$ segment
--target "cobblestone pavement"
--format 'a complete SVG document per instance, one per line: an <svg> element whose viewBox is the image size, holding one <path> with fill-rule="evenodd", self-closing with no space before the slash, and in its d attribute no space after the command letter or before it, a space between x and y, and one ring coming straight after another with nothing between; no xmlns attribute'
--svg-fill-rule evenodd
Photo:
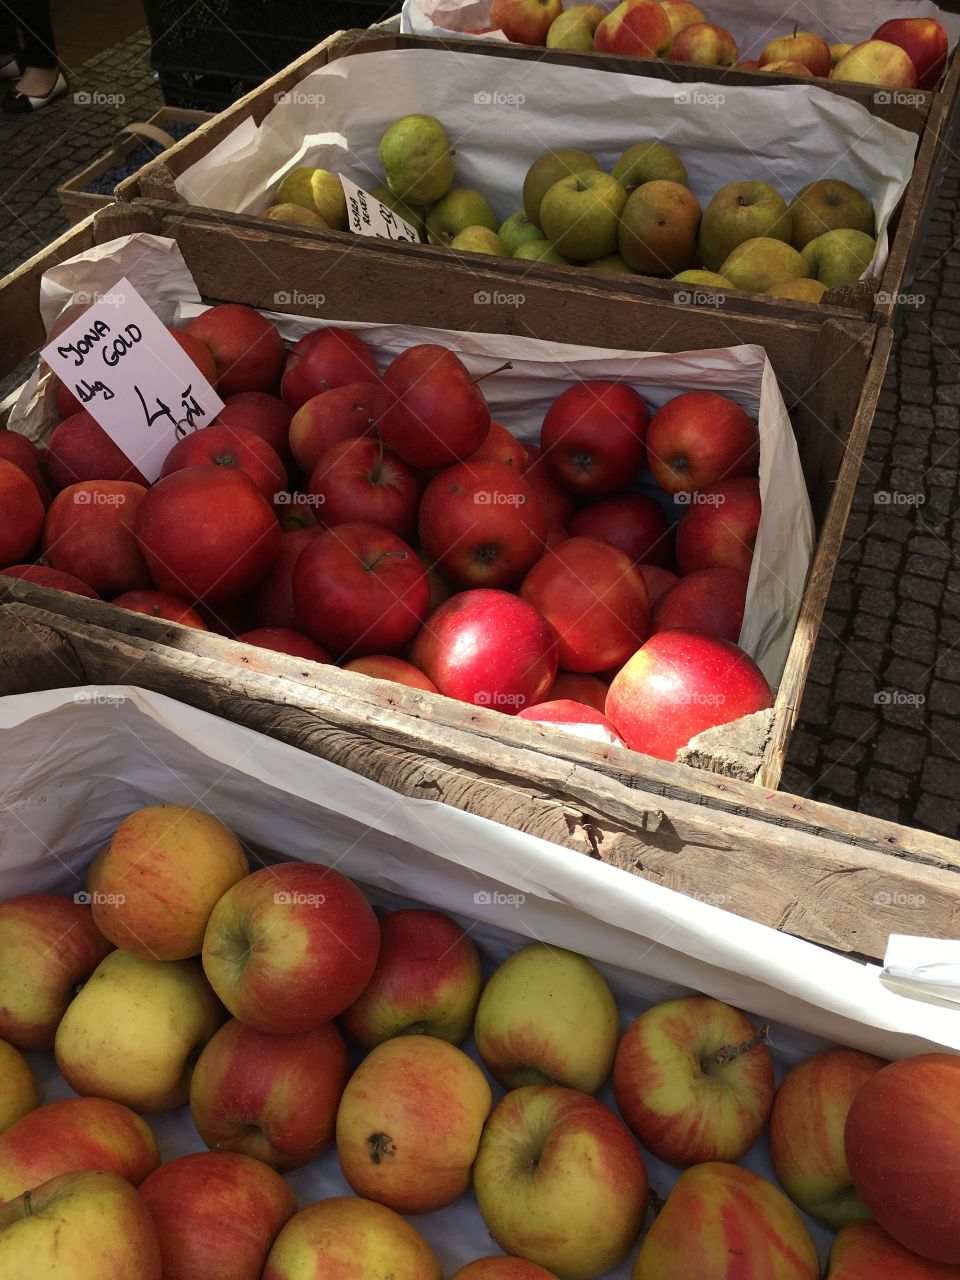
<svg viewBox="0 0 960 1280"><path fill-rule="evenodd" d="M960 161L954 160L947 171L913 288L924 301L906 308L872 436L782 785L783 789L953 836L960 836L960 530L955 522L960 464L960 246ZM6 272L67 229L55 187L97 156L121 124L147 117L162 102L147 67L147 37L144 31L85 64L66 101L25 121L0 119L0 152L4 159L0 206L10 221L0 246L0 272ZM90 102L76 102L72 94L86 92Z"/></svg>

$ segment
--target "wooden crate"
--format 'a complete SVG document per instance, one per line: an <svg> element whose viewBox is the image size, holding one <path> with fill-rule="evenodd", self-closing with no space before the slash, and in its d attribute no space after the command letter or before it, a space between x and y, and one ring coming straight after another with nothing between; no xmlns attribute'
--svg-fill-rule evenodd
<svg viewBox="0 0 960 1280"><path fill-rule="evenodd" d="M890 258L876 287L856 286L830 292L830 307L889 324L901 303L908 266L915 256L918 232L935 195L937 168L946 151L960 98L960 57L954 56L941 91L879 94L875 87L824 80L810 80L620 56L541 49L496 41L423 37L372 29L337 33L117 187L121 201L142 197L180 202L175 180L248 119L259 124L274 107L277 95L291 90L308 74L339 59L384 50L417 49L454 51L461 58L491 57L586 66L676 82L768 87L780 84L813 83L861 104L873 115L917 134L920 140L911 181L889 228ZM728 307L774 317L821 312L825 306L738 293L728 298ZM584 279L582 269L497 259L498 266L516 277L550 279L569 284ZM676 287L671 282L648 277L628 277L630 292L672 302ZM310 243L357 241L346 232L300 231ZM428 245L404 248L421 259L450 260L446 250ZM606 282L609 273L591 273L591 287L623 291L623 281ZM378 252L381 242L371 242L363 249ZM277 225L256 219L267 230ZM492 261L478 254L479 264Z"/></svg>

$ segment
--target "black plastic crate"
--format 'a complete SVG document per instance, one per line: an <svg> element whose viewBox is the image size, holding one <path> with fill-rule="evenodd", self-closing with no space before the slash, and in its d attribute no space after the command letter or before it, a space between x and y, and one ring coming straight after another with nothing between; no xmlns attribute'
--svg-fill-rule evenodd
<svg viewBox="0 0 960 1280"><path fill-rule="evenodd" d="M332 3L305 0L164 0L144 0L152 43L150 61L167 105L212 110L223 108L273 75L337 30L369 26L400 11L402 0L336 0Z"/></svg>

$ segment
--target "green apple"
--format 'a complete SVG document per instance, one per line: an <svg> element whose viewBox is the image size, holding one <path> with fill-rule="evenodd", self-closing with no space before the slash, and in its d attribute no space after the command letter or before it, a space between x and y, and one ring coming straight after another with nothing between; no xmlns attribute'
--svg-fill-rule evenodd
<svg viewBox="0 0 960 1280"><path fill-rule="evenodd" d="M728 183L715 194L704 211L700 229L699 244L704 266L710 271L720 271L722 264L736 247L745 241L761 237L777 239L789 244L791 237L791 218L786 201L770 185L757 181Z"/></svg>
<svg viewBox="0 0 960 1280"><path fill-rule="evenodd" d="M526 241L512 255L515 259L544 262L556 265L571 265L571 260L561 255L547 239L539 239L532 241Z"/></svg>
<svg viewBox="0 0 960 1280"><path fill-rule="evenodd" d="M697 257L697 235L701 214L699 203L690 191L679 183L666 180L656 180L643 184L631 193L622 212L619 229L619 248L622 255L634 270L652 276L673 276L677 271L687 269Z"/></svg>
<svg viewBox="0 0 960 1280"><path fill-rule="evenodd" d="M873 258L876 247L874 239L861 231L850 228L839 228L816 237L804 247L802 254L806 269L803 274L819 281L829 289L856 282L868 268Z"/></svg>
<svg viewBox="0 0 960 1280"><path fill-rule="evenodd" d="M524 210L520 209L511 214L500 226L498 233L501 240L510 255L514 255L517 249L523 244L542 239L543 234L539 227L529 220Z"/></svg>
<svg viewBox="0 0 960 1280"><path fill-rule="evenodd" d="M541 203L548 190L562 178L588 171L601 171L601 164L592 156L581 149L557 149L543 154L531 165L524 179L522 196L524 209L529 220L541 227L539 215Z"/></svg>
<svg viewBox="0 0 960 1280"><path fill-rule="evenodd" d="M436 117L422 114L410 114L392 123L380 139L378 153L390 189L403 200L414 205L434 204L450 190L453 180L452 150L444 126Z"/></svg>
<svg viewBox="0 0 960 1280"><path fill-rule="evenodd" d="M627 202L627 193L618 181L607 173L588 171L563 178L550 187L542 200L539 213L540 223L546 236L565 257L581 261L599 258L616 251L620 217Z"/></svg>
<svg viewBox="0 0 960 1280"><path fill-rule="evenodd" d="M460 232L470 227L483 227L495 232L497 228L497 220L491 205L480 192L467 188L457 188L450 191L435 204L426 215L425 223L429 242L435 245L448 245Z"/></svg>
<svg viewBox="0 0 960 1280"><path fill-rule="evenodd" d="M323 169L314 167L297 167L282 179L274 195L272 206L290 203L299 205L318 214L331 229L344 229L347 224L346 202L341 182L337 176Z"/></svg>
<svg viewBox="0 0 960 1280"><path fill-rule="evenodd" d="M263 215L266 219L292 225L300 225L320 229L330 229L325 220L317 213L312 210L290 202L274 205L264 211Z"/></svg>
<svg viewBox="0 0 960 1280"><path fill-rule="evenodd" d="M56 1062L64 1078L78 1094L111 1099L139 1111L157 1111L181 1105L187 1100L194 1056L213 1035L223 1019L223 1009L208 984L199 960L157 961L118 950L105 957L68 1007L58 1028L55 1043Z"/></svg>
<svg viewBox="0 0 960 1280"><path fill-rule="evenodd" d="M721 265L719 273L730 280L736 288L763 293L771 287L787 280L808 277L810 272L804 258L791 246L781 240L769 237L755 237L738 245Z"/></svg>
<svg viewBox="0 0 960 1280"><path fill-rule="evenodd" d="M735 288L732 282L718 273L700 269L689 269L678 274L673 277L674 282L720 288L731 289Z"/></svg>
<svg viewBox="0 0 960 1280"><path fill-rule="evenodd" d="M792 221L792 245L801 251L810 241L831 230L842 228L852 228L871 236L875 233L875 219L873 206L864 194L846 182L839 180L822 180L807 185L797 195L790 206Z"/></svg>
<svg viewBox="0 0 960 1280"><path fill-rule="evenodd" d="M683 163L673 150L663 144L654 142L640 142L623 152L613 167L612 174L630 192L644 183L656 180L669 180L684 186L688 186L688 175Z"/></svg>
<svg viewBox="0 0 960 1280"><path fill-rule="evenodd" d="M481 996L474 1027L475 1043L481 1058L496 1080L507 1089L533 1084L554 1083L592 1093L601 1088L611 1069L619 1036L619 1017L613 996L602 974L586 959L576 953L538 942L513 953L493 974Z"/></svg>
<svg viewBox="0 0 960 1280"><path fill-rule="evenodd" d="M369 193L376 199L402 218L416 230L422 241L426 236L425 221L425 209L409 205L384 185L378 185Z"/></svg>
<svg viewBox="0 0 960 1280"><path fill-rule="evenodd" d="M778 297L815 303L819 303L826 291L826 286L817 280L806 278L793 278L779 283L772 286L765 291L768 295Z"/></svg>
<svg viewBox="0 0 960 1280"><path fill-rule="evenodd" d="M599 5L588 4L574 6L560 14L552 23L547 33L546 44L548 48L589 51L594 50L594 33L598 25L606 16L606 11Z"/></svg>
<svg viewBox="0 0 960 1280"><path fill-rule="evenodd" d="M582 266L595 270L618 273L635 274L633 269L619 253L613 253L600 258L584 262Z"/></svg>
<svg viewBox="0 0 960 1280"><path fill-rule="evenodd" d="M20 1052L6 1041L0 1040L0 1134L16 1121L39 1105L39 1097L37 1083L30 1065Z"/></svg>
<svg viewBox="0 0 960 1280"><path fill-rule="evenodd" d="M479 225L475 226L471 225L459 232L449 243L449 248L458 252L482 253L497 256L510 256L496 232L485 226Z"/></svg>

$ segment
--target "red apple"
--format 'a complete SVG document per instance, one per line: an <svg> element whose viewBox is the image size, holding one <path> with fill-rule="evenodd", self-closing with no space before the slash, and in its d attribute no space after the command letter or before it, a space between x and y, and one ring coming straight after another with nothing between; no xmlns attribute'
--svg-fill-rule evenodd
<svg viewBox="0 0 960 1280"><path fill-rule="evenodd" d="M0 904L0 1037L21 1050L53 1049L56 1029L80 982L85 981L112 948L94 924L90 907L54 894L39 893L10 898Z"/></svg>
<svg viewBox="0 0 960 1280"><path fill-rule="evenodd" d="M430 468L446 466L469 456L484 442L490 431L491 417L484 397L460 359L453 351L435 344L422 344L407 349L393 360L383 375L383 382L393 398L380 420L380 432L387 445L412 466Z"/></svg>
<svg viewBox="0 0 960 1280"><path fill-rule="evenodd" d="M536 1264L520 1258L507 1256L503 1254L473 1261L458 1269L450 1280L555 1280L551 1273Z"/></svg>
<svg viewBox="0 0 960 1280"><path fill-rule="evenodd" d="M64 421L54 431L47 444L47 466L52 485L58 490L75 483L87 480L112 480L132 482L147 486L145 478L88 412L80 411Z"/></svg>
<svg viewBox="0 0 960 1280"><path fill-rule="evenodd" d="M308 475L329 449L342 440L374 434L382 415L391 401L391 395L380 382L351 382L313 396L298 408L291 419L289 432L290 446L297 462Z"/></svg>
<svg viewBox="0 0 960 1280"><path fill-rule="evenodd" d="M333 1142L338 1104L351 1069L344 1039L333 1022L291 1034L265 1033L233 1019L224 1024L202 1050L190 1082L190 1111L199 1136L211 1150L237 1152L285 1172L304 1165L326 1150Z"/></svg>
<svg viewBox="0 0 960 1280"><path fill-rule="evenodd" d="M589 536L601 539L616 547L636 563L643 562L666 566L673 563L672 539L661 507L652 497L638 493L625 493L601 499L587 505L568 522L570 536Z"/></svg>
<svg viewBox="0 0 960 1280"><path fill-rule="evenodd" d="M176 443L164 459L161 476L165 477L191 467L213 465L240 470L250 478L269 503L275 502L277 493L284 493L287 488L287 476L282 462L273 449L259 436L243 428L213 424L188 435Z"/></svg>
<svg viewBox="0 0 960 1280"><path fill-rule="evenodd" d="M599 24L594 33L594 45L597 52L631 55L643 58L664 58L669 55L674 37L670 20L659 4L642 0L622 0Z"/></svg>
<svg viewBox="0 0 960 1280"><path fill-rule="evenodd" d="M906 52L914 66L917 76L918 88L931 91L937 88L945 66L949 45L948 36L941 23L934 18L917 17L893 19L884 22L873 35L873 39L899 46Z"/></svg>
<svg viewBox="0 0 960 1280"><path fill-rule="evenodd" d="M203 601L197 601L196 610L210 631L234 639L250 627L246 615L246 595L217 603L213 606Z"/></svg>
<svg viewBox="0 0 960 1280"><path fill-rule="evenodd" d="M510 714L542 701L557 674L557 634L539 611L526 601L504 591L477 589L454 595L430 616L414 642L412 660L445 696Z"/></svg>
<svg viewBox="0 0 960 1280"><path fill-rule="evenodd" d="M280 1176L261 1162L233 1152L188 1154L168 1162L148 1177L138 1190L157 1231L164 1280L259 1280L268 1253L279 1230L296 1211L295 1196Z"/></svg>
<svg viewBox="0 0 960 1280"><path fill-rule="evenodd" d="M743 620L749 574L733 568L717 567L696 571L683 578L662 596L653 610L651 632L658 632L677 628L703 635L714 636L738 643Z"/></svg>
<svg viewBox="0 0 960 1280"><path fill-rule="evenodd" d="M141 502L133 528L157 588L192 601L203 599L214 604L239 595L261 582L274 562L280 543L280 528L273 511L249 477L237 469L209 465L180 470L158 481Z"/></svg>
<svg viewBox="0 0 960 1280"><path fill-rule="evenodd" d="M223 408L212 425L222 425L234 428L242 428L255 434L271 447L287 467L292 461L289 439L289 432L292 415L292 408L278 397L261 391L239 392L225 399Z"/></svg>
<svg viewBox="0 0 960 1280"><path fill-rule="evenodd" d="M632 749L661 759L674 760L677 751L702 731L773 706L772 692L760 670L748 655L731 642L674 629L653 635L613 678L604 711Z"/></svg>
<svg viewBox="0 0 960 1280"><path fill-rule="evenodd" d="M272 391L280 378L284 360L283 343L274 324L250 307L240 304L225 304L212 307L190 321L185 328L186 336L200 340L212 351L217 371L216 389L223 398L243 391Z"/></svg>
<svg viewBox="0 0 960 1280"><path fill-rule="evenodd" d="M36 445L25 436L12 430L0 429L0 458L16 465L29 477L36 487L45 507L49 507L52 497L42 469L42 455Z"/></svg>
<svg viewBox="0 0 960 1280"><path fill-rule="evenodd" d="M870 84L893 89L916 89L918 84L917 71L908 53L898 44L884 40L872 39L853 46L833 67L832 78L839 81Z"/></svg>
<svg viewBox="0 0 960 1280"><path fill-rule="evenodd" d="M797 1205L819 1221L835 1230L851 1222L867 1218L870 1213L853 1187L844 1151L844 1127L852 1102L865 1082L886 1064L882 1059L848 1049L831 1049L800 1062L789 1071L778 1089L770 1121L769 1142L772 1162L779 1181Z"/></svg>
<svg viewBox="0 0 960 1280"><path fill-rule="evenodd" d="M420 545L446 579L460 587L505 587L517 583L543 552L547 524L535 492L514 469L497 462L466 462L447 468L432 479L423 495L419 516Z"/></svg>
<svg viewBox="0 0 960 1280"><path fill-rule="evenodd" d="M795 24L793 32L788 35L774 38L767 43L759 58L762 70L769 63L798 63L807 68L813 76L826 77L830 75L833 63L829 44L819 34L799 31L799 24Z"/></svg>
<svg viewBox="0 0 960 1280"><path fill-rule="evenodd" d="M44 524L45 508L36 486L20 467L0 457L0 508L3 512L3 519L0 525L0 563L16 562L28 555L37 544Z"/></svg>
<svg viewBox="0 0 960 1280"><path fill-rule="evenodd" d="M58 589L95 599L101 598L90 586L71 575L39 564L18 564L0 570L0 574L16 579L31 582L39 586Z"/></svg>
<svg viewBox="0 0 960 1280"><path fill-rule="evenodd" d="M760 61L757 59L748 59L736 63L735 68L736 70L753 71L758 71L760 68Z"/></svg>
<svg viewBox="0 0 960 1280"><path fill-rule="evenodd" d="M216 387L218 374L216 360L210 346L194 335L168 325L168 331L174 339L196 366L210 385Z"/></svg>
<svg viewBox="0 0 960 1280"><path fill-rule="evenodd" d="M470 1034L482 984L481 962L475 946L463 929L445 914L427 910L407 909L390 912L381 919L381 948L374 977L359 998L343 1015L343 1024L349 1035L366 1050L397 1035L424 1034L458 1044Z"/></svg>
<svg viewBox="0 0 960 1280"><path fill-rule="evenodd" d="M644 579L628 557L611 545L596 538L578 536L545 553L525 577L520 594L541 612L557 632L559 663L564 670L596 672L623 662L639 649L649 632L649 602Z"/></svg>
<svg viewBox="0 0 960 1280"><path fill-rule="evenodd" d="M332 659L328 652L308 637L291 628L256 628L242 633L236 637L238 641L273 651L321 663L331 663Z"/></svg>
<svg viewBox="0 0 960 1280"><path fill-rule="evenodd" d="M434 693L438 692L436 686L417 668L405 660L389 655L370 655L345 663L343 669L360 673L375 678L401 684L408 687Z"/></svg>
<svg viewBox="0 0 960 1280"><path fill-rule="evenodd" d="M777 75L790 75L805 78L813 78L814 74L806 64L797 61L783 60L781 61L762 64L757 68L760 72Z"/></svg>
<svg viewBox="0 0 960 1280"><path fill-rule="evenodd" d="M676 539L677 564L682 575L690 574L697 570L719 567L735 568L749 575L761 516L759 481L751 477L740 477L709 486L695 494L677 528Z"/></svg>
<svg viewBox="0 0 960 1280"><path fill-rule="evenodd" d="M81 411L83 406L72 390L57 378L56 383L56 402L57 412L61 420Z"/></svg>
<svg viewBox="0 0 960 1280"><path fill-rule="evenodd" d="M488 435L478 449L465 460L470 463L487 462L499 462L512 467L521 474L525 471L528 464L526 449L506 427L492 420Z"/></svg>
<svg viewBox="0 0 960 1280"><path fill-rule="evenodd" d="M825 1280L959 1280L960 1272L957 1267L925 1259L898 1244L874 1222L856 1222L843 1227L835 1237L831 1250Z"/></svg>
<svg viewBox="0 0 960 1280"><path fill-rule="evenodd" d="M310 542L299 555L292 575L295 613L300 629L339 657L397 652L414 638L428 612L430 591L424 566L411 547L391 531L369 523L356 522L327 529Z"/></svg>
<svg viewBox="0 0 960 1280"><path fill-rule="evenodd" d="M906 1248L933 1261L960 1266L960 1057L944 1053L928 1053L889 1064L868 1079L853 1099L845 1129L845 1152L854 1186L881 1227Z"/></svg>
<svg viewBox="0 0 960 1280"><path fill-rule="evenodd" d="M759 440L757 426L739 405L717 392L697 392L684 393L669 401L652 418L647 435L648 464L658 484L667 494L686 493L703 489L723 479L756 474L759 458Z"/></svg>
<svg viewBox="0 0 960 1280"><path fill-rule="evenodd" d="M509 41L530 45L545 45L548 28L563 10L563 0L492 0L490 11L490 23L493 28L503 31Z"/></svg>
<svg viewBox="0 0 960 1280"><path fill-rule="evenodd" d="M638 1017L623 1035L615 1059L613 1075L614 1094L622 1117L646 1149L677 1168L713 1161L738 1162L754 1144L766 1125L774 1099L774 1067L763 1036L739 1010L708 996L689 996L654 1005Z"/></svg>
<svg viewBox="0 0 960 1280"><path fill-rule="evenodd" d="M383 441L368 436L341 440L320 457L310 476L308 491L318 502L317 514L327 526L358 522L372 523L388 529L404 538L410 538L416 530L421 484L418 474L390 450L384 448Z"/></svg>
<svg viewBox="0 0 960 1280"><path fill-rule="evenodd" d="M278 551L270 571L261 583L247 596L245 601L251 622L258 628L283 628L296 631L296 620L293 603L293 571L301 550L322 531L318 525L282 532Z"/></svg>
<svg viewBox="0 0 960 1280"><path fill-rule="evenodd" d="M736 42L730 32L721 26L704 22L689 25L681 29L674 38L669 55L670 60L676 62L686 62L704 66L734 67L738 62L739 52Z"/></svg>
<svg viewBox="0 0 960 1280"><path fill-rule="evenodd" d="M277 863L244 877L220 898L208 922L203 947L203 965L209 981L229 1012L248 1026L268 1033L287 1034L312 1030L332 1020L356 1000L374 973L379 945L379 926L374 912L358 889L335 869L312 863Z"/></svg>
<svg viewBox="0 0 960 1280"><path fill-rule="evenodd" d="M286 360L281 385L281 394L284 400L295 409L323 392L350 384L376 382L379 376L373 354L360 337L346 330L330 327L309 332L295 344Z"/></svg>
<svg viewBox="0 0 960 1280"><path fill-rule="evenodd" d="M43 531L43 549L46 560L53 568L69 574L87 583L104 597L111 598L122 593L150 587L151 575L133 533L136 516L147 490L142 485L119 481L91 481L68 486L59 493L50 508Z"/></svg>
<svg viewBox="0 0 960 1280"><path fill-rule="evenodd" d="M317 1280L318 1259L330 1277L339 1276L351 1280L366 1280L380 1276L396 1280L442 1280L441 1269L428 1244L409 1222L385 1206L354 1196L334 1196L310 1205L295 1215L280 1233L268 1257L261 1280L303 1280L311 1275Z"/></svg>
<svg viewBox="0 0 960 1280"><path fill-rule="evenodd" d="M648 564L637 564L637 568L643 577L647 587L651 607L655 605L659 598L680 580L678 575L659 566Z"/></svg>
<svg viewBox="0 0 960 1280"><path fill-rule="evenodd" d="M153 617L194 627L201 630L208 630L207 626L202 617L182 599L168 593L149 590L127 592L115 598L112 603L117 606Z"/></svg>
<svg viewBox="0 0 960 1280"><path fill-rule="evenodd" d="M557 482L582 497L594 497L612 493L630 483L642 465L649 412L644 400L628 384L620 382L585 381L570 387L554 401L543 420L540 437L544 465Z"/></svg>
<svg viewBox="0 0 960 1280"><path fill-rule="evenodd" d="M607 693L607 685L595 675L560 670L547 694L546 701L569 700L592 707L595 711L603 712Z"/></svg>
<svg viewBox="0 0 960 1280"><path fill-rule="evenodd" d="M600 712L593 707L570 699L549 700L518 712L518 719L525 719L536 722L556 725L573 734L591 741L604 744L626 746L612 723Z"/></svg>
<svg viewBox="0 0 960 1280"><path fill-rule="evenodd" d="M543 452L539 445L526 445L527 464L523 473L525 481L537 495L548 523L566 527L579 508L580 502L574 494L560 485L552 476L543 460Z"/></svg>

